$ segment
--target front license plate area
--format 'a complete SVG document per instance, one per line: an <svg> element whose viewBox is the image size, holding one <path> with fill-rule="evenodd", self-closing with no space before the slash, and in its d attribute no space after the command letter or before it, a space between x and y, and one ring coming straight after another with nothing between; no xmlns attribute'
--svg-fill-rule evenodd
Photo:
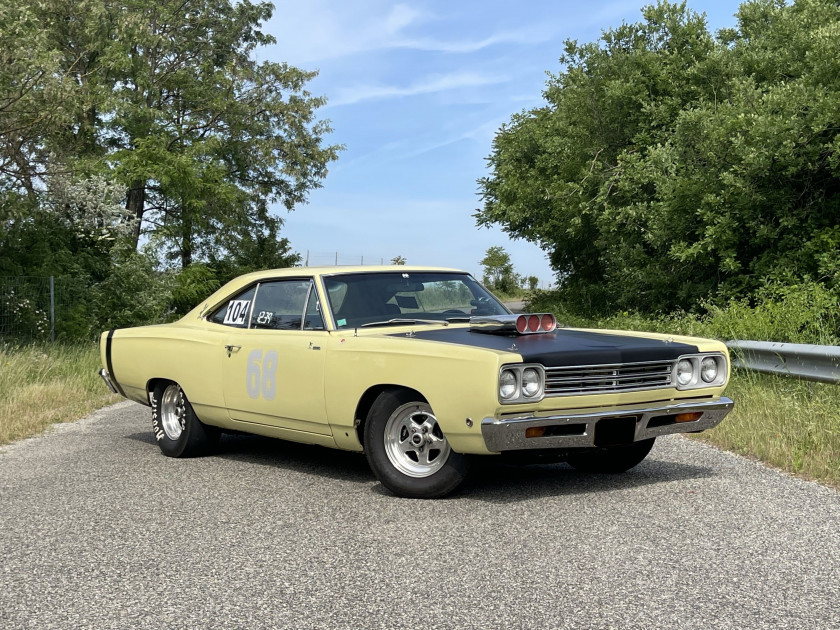
<svg viewBox="0 0 840 630"><path fill-rule="evenodd" d="M610 446L624 444L628 444L634 442L636 427L636 417L632 416L605 418L598 421L595 428L594 443L596 447Z"/></svg>

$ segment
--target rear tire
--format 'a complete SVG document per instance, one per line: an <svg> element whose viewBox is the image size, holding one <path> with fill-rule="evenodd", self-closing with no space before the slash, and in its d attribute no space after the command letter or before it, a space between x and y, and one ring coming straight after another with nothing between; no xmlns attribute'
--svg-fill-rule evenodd
<svg viewBox="0 0 840 630"><path fill-rule="evenodd" d="M172 457L191 457L203 455L210 451L217 443L220 433L218 428L206 425L199 420L180 386L176 383L169 382L158 385L150 394L150 401L152 408L152 430L158 445L165 456Z"/></svg>
<svg viewBox="0 0 840 630"><path fill-rule="evenodd" d="M441 498L453 492L465 479L469 462L466 456L452 451L430 406L424 401L418 400L417 394L402 390L391 390L381 393L372 406L365 423L363 440L368 463L378 480L389 490L400 497L426 499Z"/></svg>
<svg viewBox="0 0 840 630"><path fill-rule="evenodd" d="M642 462L649 453L655 443L655 437L625 445L587 449L577 454L569 455L567 461L572 466L581 472L603 474L617 474L625 472Z"/></svg>

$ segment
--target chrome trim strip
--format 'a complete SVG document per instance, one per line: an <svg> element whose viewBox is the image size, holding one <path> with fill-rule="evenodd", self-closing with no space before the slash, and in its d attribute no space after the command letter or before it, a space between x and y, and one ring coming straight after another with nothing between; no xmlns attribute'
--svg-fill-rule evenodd
<svg viewBox="0 0 840 630"><path fill-rule="evenodd" d="M482 420L481 429L488 450L495 452L529 449L578 448L594 446L595 425L602 419L632 416L636 416L636 427L634 442L667 434L702 431L717 426L733 408L734 402L725 396L714 400L678 402L655 407L635 407L623 408L617 407L590 412L563 414L544 417L531 416L503 419L487 417ZM583 433L576 435L566 435L531 438L525 438L526 429L533 427L544 427L578 424L585 426ZM666 416L700 411L703 415L694 422L673 423L652 427L648 426L652 420Z"/></svg>

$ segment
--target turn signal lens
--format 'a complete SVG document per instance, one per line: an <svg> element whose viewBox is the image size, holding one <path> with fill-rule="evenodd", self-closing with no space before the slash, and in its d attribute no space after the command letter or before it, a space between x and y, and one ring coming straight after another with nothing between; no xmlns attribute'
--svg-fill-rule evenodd
<svg viewBox="0 0 840 630"><path fill-rule="evenodd" d="M679 423L686 422L693 422L699 420L702 415L702 412L695 412L689 413L677 414L675 418L675 422Z"/></svg>
<svg viewBox="0 0 840 630"><path fill-rule="evenodd" d="M546 431L546 427L531 427L526 429L525 436L527 438L542 437Z"/></svg>

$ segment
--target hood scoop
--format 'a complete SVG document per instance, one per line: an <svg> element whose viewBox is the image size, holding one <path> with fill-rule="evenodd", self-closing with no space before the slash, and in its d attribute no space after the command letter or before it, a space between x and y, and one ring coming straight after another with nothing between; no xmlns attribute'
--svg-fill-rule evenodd
<svg viewBox="0 0 840 630"><path fill-rule="evenodd" d="M523 335L553 332L557 327L556 319L553 314L545 313L531 314L488 316L474 316L470 318L470 331L491 334L505 335L518 334Z"/></svg>

